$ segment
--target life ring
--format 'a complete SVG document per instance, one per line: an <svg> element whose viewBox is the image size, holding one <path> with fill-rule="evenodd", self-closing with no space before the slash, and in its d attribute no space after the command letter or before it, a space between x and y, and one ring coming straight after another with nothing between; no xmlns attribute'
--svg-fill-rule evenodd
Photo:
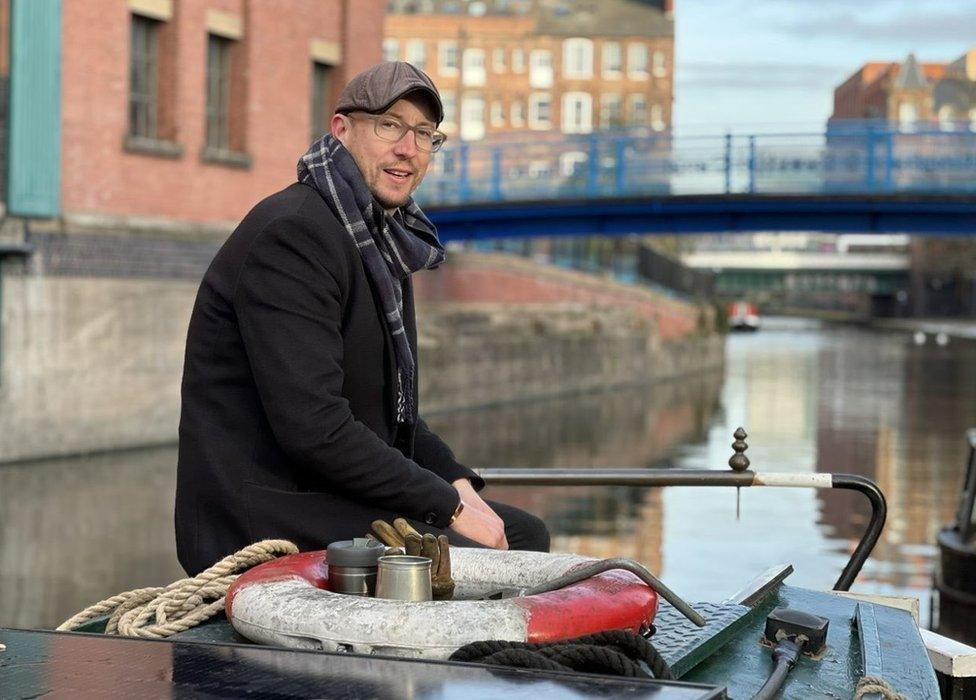
<svg viewBox="0 0 976 700"><path fill-rule="evenodd" d="M595 560L577 555L451 547L452 572L456 585L454 601L404 602L339 594L328 590L328 569L325 551L306 552L282 557L255 567L239 577L228 589L225 603L226 615L239 634L259 643L298 648L445 660L455 649L474 641L489 639L532 642L552 642L610 629L624 629L636 632L650 625L658 609L658 595L629 571L609 571L556 591L536 595L489 600L477 599L498 589L526 588L545 583Z"/></svg>

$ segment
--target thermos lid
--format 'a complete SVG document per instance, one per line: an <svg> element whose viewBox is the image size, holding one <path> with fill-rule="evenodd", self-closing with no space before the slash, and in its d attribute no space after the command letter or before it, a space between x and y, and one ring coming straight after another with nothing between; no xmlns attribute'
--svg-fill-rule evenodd
<svg viewBox="0 0 976 700"><path fill-rule="evenodd" d="M352 540L339 541L329 544L327 548L327 561L329 565L356 567L376 567L378 558L384 555L386 551L386 546L377 541L365 538L356 538Z"/></svg>

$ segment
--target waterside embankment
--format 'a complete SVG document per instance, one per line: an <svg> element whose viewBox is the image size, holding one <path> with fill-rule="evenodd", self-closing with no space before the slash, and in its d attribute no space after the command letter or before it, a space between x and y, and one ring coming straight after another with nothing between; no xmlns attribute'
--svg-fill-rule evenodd
<svg viewBox="0 0 976 700"><path fill-rule="evenodd" d="M185 332L199 280L216 248L215 236L185 237L40 231L32 235L33 254L23 258L4 260L0 274L0 463L168 444L176 440L180 404L179 393ZM560 270L499 254L452 253L448 265L420 276L417 286L423 407L429 413L667 379L722 366L723 338L710 332L711 317L705 309L660 294L589 275Z"/></svg>

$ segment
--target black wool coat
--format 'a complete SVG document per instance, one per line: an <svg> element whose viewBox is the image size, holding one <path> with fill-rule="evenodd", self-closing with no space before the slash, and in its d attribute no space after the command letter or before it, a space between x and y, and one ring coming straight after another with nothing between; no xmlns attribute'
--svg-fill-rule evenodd
<svg viewBox="0 0 976 700"><path fill-rule="evenodd" d="M468 476L479 489L482 483L422 421L396 429L395 358L392 339L355 244L315 189L297 182L255 206L218 252L202 281L189 324L183 377L175 519L178 559L191 575L247 544L266 538L289 538L303 550L324 548L330 542L366 534L373 519L395 513L443 529L460 502L452 480ZM416 359L416 327L409 280L404 285L404 324Z"/></svg>

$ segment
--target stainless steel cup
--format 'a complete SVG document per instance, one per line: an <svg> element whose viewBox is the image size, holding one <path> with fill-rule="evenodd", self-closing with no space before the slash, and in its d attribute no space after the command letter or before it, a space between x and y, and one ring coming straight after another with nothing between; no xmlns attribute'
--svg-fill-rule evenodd
<svg viewBox="0 0 976 700"><path fill-rule="evenodd" d="M422 601L431 600L431 559L426 557L402 555L391 555L379 557L376 586L376 597L407 601Z"/></svg>

